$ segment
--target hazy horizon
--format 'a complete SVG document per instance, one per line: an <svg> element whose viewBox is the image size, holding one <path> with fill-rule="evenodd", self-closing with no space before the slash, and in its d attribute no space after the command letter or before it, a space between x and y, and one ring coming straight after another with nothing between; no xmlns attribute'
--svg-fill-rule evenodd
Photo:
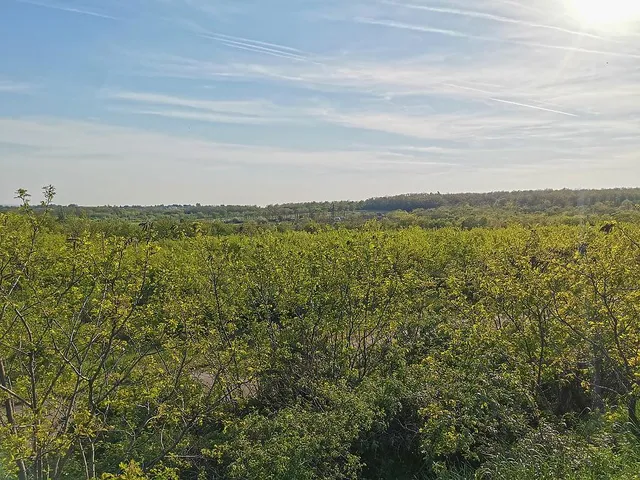
<svg viewBox="0 0 640 480"><path fill-rule="evenodd" d="M200 202L188 203L169 202L150 204L152 203L128 204L81 204L73 202L64 204L59 202L54 199L53 206L60 206L67 207L73 205L83 208L110 207L122 208L123 207L140 207L145 208L152 207L193 206L199 205L205 207L233 206L250 207L257 207L262 208L270 206L318 202L319 203L346 202L352 202L365 201L374 198L387 198L406 195L420 195L431 194L454 195L470 195L477 194L533 192L558 191L566 190L571 191L591 190L596 191L603 191L621 189L640 189L639 185L627 187L587 188L570 188L566 187L554 189L549 188L510 190L463 191L440 191L406 192L390 195L378 195L370 197L356 198L340 198L342 199L331 198L318 200L300 201L286 201L274 203L257 204L245 203L220 203L212 204ZM40 201L40 190L36 191L28 190L32 204L37 205ZM18 207L22 204L14 200L14 202L0 203L0 207Z"/></svg>
<svg viewBox="0 0 640 480"><path fill-rule="evenodd" d="M640 177L640 40L636 10L603 19L595 6L576 8L578 0L320 1L222 1L214 4L206 0L4 0L0 9L0 118L0 204L13 203L14 190L27 187L36 198L42 184L55 184L60 204L106 205L203 204L272 204L347 198L356 199L424 191L440 192L629 187Z"/></svg>

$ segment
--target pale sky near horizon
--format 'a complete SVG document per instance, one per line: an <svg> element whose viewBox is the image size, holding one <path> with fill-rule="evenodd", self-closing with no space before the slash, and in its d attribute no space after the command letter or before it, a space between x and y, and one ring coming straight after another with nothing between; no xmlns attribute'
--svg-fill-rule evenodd
<svg viewBox="0 0 640 480"><path fill-rule="evenodd" d="M58 190L57 204L262 204L317 200L355 199L408 192L627 187L640 185L640 6L633 0L0 0L0 203L12 203L16 188L28 188L37 199L41 185L54 184Z"/></svg>

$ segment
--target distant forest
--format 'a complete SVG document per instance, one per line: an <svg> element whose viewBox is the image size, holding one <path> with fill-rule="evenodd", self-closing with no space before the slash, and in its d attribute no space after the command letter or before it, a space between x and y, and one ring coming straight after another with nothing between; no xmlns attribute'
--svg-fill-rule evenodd
<svg viewBox="0 0 640 480"><path fill-rule="evenodd" d="M296 203L262 206L223 205L211 206L204 205L106 206L52 205L50 210L60 223L71 224L91 220L105 220L98 224L92 223L94 228L122 230L122 235L129 235L142 224L153 228L159 238L177 238L198 234L225 235L266 230L286 231L291 230L315 231L327 227L357 228L374 219L390 229L414 226L425 228L459 227L465 229L481 227L499 228L514 224L535 225L578 225L612 219L623 221L640 221L640 187L595 190L545 190L505 192L444 194L438 193L409 194L372 198L360 201L337 201ZM0 212L8 212L18 207L0 207ZM43 206L33 206L37 213Z"/></svg>
<svg viewBox="0 0 640 480"><path fill-rule="evenodd" d="M336 201L289 203L270 205L264 207L249 205L183 205L177 204L149 206L130 205L124 206L80 206L75 204L54 206L59 215L84 216L95 219L112 217L132 219L166 217L200 219L254 219L262 216L272 220L285 219L296 219L302 216L314 217L330 214L340 215L350 212L370 213L375 212L430 210L441 208L475 207L480 208L503 208L519 210L525 212L542 212L550 209L565 210L576 208L585 208L589 209L630 207L640 202L640 188L618 188L614 189L553 190L503 191L484 193L412 193L393 196L376 197L360 201ZM0 211L12 210L17 207L0 206Z"/></svg>

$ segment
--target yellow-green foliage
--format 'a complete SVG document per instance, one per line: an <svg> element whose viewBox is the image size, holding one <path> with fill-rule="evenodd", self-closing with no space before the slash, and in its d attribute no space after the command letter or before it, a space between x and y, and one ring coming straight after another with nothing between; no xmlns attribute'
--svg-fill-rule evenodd
<svg viewBox="0 0 640 480"><path fill-rule="evenodd" d="M167 478L337 479L347 478L629 478L638 462L637 400L640 392L640 227L620 223L602 231L598 226L511 227L496 229L385 230L375 221L354 230L327 229L311 224L307 231L223 236L202 235L201 229L173 240L155 240L153 226L144 224L133 235L75 226L70 229L28 208L0 216L0 402L0 462L8 473L28 478ZM593 469L557 458L590 460Z"/></svg>

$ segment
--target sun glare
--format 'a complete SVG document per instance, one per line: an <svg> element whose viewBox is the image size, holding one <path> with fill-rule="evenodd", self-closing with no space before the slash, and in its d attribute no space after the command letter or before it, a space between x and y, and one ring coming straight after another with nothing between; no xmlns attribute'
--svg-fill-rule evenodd
<svg viewBox="0 0 640 480"><path fill-rule="evenodd" d="M635 21L640 20L640 0L570 0L570 4L572 15L578 19L582 24L589 27L610 29L621 28L626 24Z"/></svg>

